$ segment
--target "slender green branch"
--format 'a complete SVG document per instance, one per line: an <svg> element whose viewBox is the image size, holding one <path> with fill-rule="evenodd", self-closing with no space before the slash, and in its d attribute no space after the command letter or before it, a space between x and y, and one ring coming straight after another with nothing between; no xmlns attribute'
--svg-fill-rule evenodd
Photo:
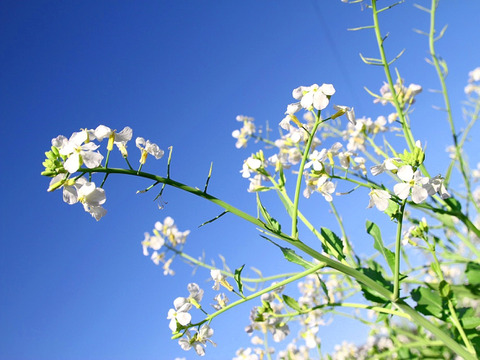
<svg viewBox="0 0 480 360"><path fill-rule="evenodd" d="M384 39L381 34L379 22L378 17L379 12L377 9L377 0L371 0L374 25L375 34L380 55L383 66L391 94L392 94L392 100L398 114L400 122L402 126L403 132L408 145L411 152L414 148L414 143L413 136L410 129L409 125L406 120L404 111L400 103L397 92L396 92L393 80L391 75L389 63L386 57L385 52L383 45Z"/></svg>
<svg viewBox="0 0 480 360"><path fill-rule="evenodd" d="M164 244L165 247L174 252L179 256L198 266L208 269L213 270L217 270L218 268L212 265L207 264L177 249L166 244ZM242 282L259 283L280 279L292 276L299 274L296 272L294 273L286 273L265 277L253 278L243 277L241 278ZM229 277L234 278L235 276L234 274L228 271L224 270L220 270L222 274Z"/></svg>
<svg viewBox="0 0 480 360"><path fill-rule="evenodd" d="M298 231L297 227L298 217L298 210L300 194L301 186L303 178L303 174L307 158L310 152L311 145L314 138L319 125L323 122L320 117L320 112L319 110L316 116L316 120L312 130L308 138L307 142L303 151L303 154L298 173L295 191L292 216L292 222L291 237L295 239L298 238Z"/></svg>
<svg viewBox="0 0 480 360"><path fill-rule="evenodd" d="M399 298L400 272L401 245L402 237L402 227L404 212L405 211L406 199L402 203L399 210L400 214L398 218L396 238L395 247L395 262L394 281L394 285L393 296L392 300L395 301Z"/></svg>

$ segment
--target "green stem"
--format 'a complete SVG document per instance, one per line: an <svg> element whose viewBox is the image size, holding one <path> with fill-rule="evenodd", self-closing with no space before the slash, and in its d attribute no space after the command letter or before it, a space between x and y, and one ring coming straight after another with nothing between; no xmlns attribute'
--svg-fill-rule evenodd
<svg viewBox="0 0 480 360"><path fill-rule="evenodd" d="M213 270L217 270L218 268L214 266L205 263L185 253L166 244L163 245L163 246L174 252L179 256L198 266L208 269ZM266 277L254 278L241 277L242 282L259 283L275 280L292 276L297 274L297 272L293 273L285 273ZM234 278L235 276L234 274L228 271L224 270L220 270L222 274L229 277Z"/></svg>
<svg viewBox="0 0 480 360"><path fill-rule="evenodd" d="M305 166L306 161L310 152L311 145L318 127L322 122L320 118L320 111L317 113L315 123L305 146L304 151L298 173L295 191L292 216L292 224L291 237L295 239L298 238L298 231L297 227L298 217L298 210L300 194L301 186L303 178L303 174Z"/></svg>
<svg viewBox="0 0 480 360"><path fill-rule="evenodd" d="M323 267L323 264L320 264L289 278L270 286L246 297L238 300L232 303L210 315L202 322L210 321L222 313L230 309L248 301L258 297L264 294L274 290L280 287L300 279L319 270Z"/></svg>
<svg viewBox="0 0 480 360"><path fill-rule="evenodd" d="M398 95L395 89L390 70L389 64L386 58L385 51L383 45L384 40L381 35L378 17L379 11L377 11L377 5L376 7L377 0L371 0L375 34L378 47L381 59L389 87L391 93L393 98L392 100L398 114L400 122L402 126L403 132L408 145L411 152L414 148L414 143L412 134L409 126L406 120L404 112L399 100Z"/></svg>
<svg viewBox="0 0 480 360"><path fill-rule="evenodd" d="M398 218L396 238L395 249L395 258L394 285L393 296L392 300L395 301L399 298L399 291L400 279L399 281L400 273L400 266L401 252L402 230L402 226L405 207L406 203L406 198L402 203L399 210L400 214Z"/></svg>

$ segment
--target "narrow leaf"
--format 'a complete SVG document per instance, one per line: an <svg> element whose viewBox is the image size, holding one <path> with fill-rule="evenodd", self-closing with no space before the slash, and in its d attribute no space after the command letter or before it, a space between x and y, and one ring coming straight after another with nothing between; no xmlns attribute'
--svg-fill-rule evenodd
<svg viewBox="0 0 480 360"><path fill-rule="evenodd" d="M301 311L302 310L298 302L293 298L286 295L282 295L282 297L285 303L291 308L297 311Z"/></svg>
<svg viewBox="0 0 480 360"><path fill-rule="evenodd" d="M374 248L380 252L387 262L393 274L394 271L395 257L393 252L384 246L382 239L380 230L378 226L373 222L367 221L366 223L367 233L371 235L374 239Z"/></svg>
<svg viewBox="0 0 480 360"><path fill-rule="evenodd" d="M245 265L245 264L240 267L241 268L236 269L234 274L234 278L237 284L240 294L243 294L243 286L241 278L241 273Z"/></svg>

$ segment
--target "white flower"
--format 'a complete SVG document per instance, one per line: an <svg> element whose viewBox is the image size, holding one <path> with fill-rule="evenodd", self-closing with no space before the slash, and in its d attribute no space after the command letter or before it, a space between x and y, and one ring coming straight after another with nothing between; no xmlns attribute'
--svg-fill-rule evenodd
<svg viewBox="0 0 480 360"><path fill-rule="evenodd" d="M295 99L300 100L300 103L303 108L310 111L314 108L317 110L323 110L328 106L330 97L336 92L332 84L322 84L320 87L316 84L314 84L309 87L301 86L293 90L292 94Z"/></svg>
<svg viewBox="0 0 480 360"><path fill-rule="evenodd" d="M156 251L158 250L164 245L165 241L161 236L152 236L147 232L145 232L144 237L144 239L141 244L142 244L143 252L144 255L147 256L149 255L148 251L148 247Z"/></svg>
<svg viewBox="0 0 480 360"><path fill-rule="evenodd" d="M89 168L93 168L98 167L103 159L103 155L98 152L93 152L100 146L90 142L91 131L83 130L82 131L73 133L71 137L66 142L64 138L58 137L51 142L62 146L58 149L60 154L68 157L64 164L64 168L70 173L76 173L83 163Z"/></svg>
<svg viewBox="0 0 480 360"><path fill-rule="evenodd" d="M368 208L372 208L374 205L380 211L385 211L388 207L389 199L391 198L390 194L387 191L378 189L374 189L369 193L370 199L369 203L367 207Z"/></svg>
<svg viewBox="0 0 480 360"><path fill-rule="evenodd" d="M433 178L430 179L428 183L424 186L427 190L429 195L431 196L435 194L435 193L439 193L441 198L444 199L450 198L450 195L446 189L444 183L444 179L439 175L438 175Z"/></svg>
<svg viewBox="0 0 480 360"><path fill-rule="evenodd" d="M241 172L242 173L242 177L247 178L251 176L252 169L254 173L258 169L263 166L262 165L262 161L258 159L256 159L251 156L244 162Z"/></svg>
<svg viewBox="0 0 480 360"><path fill-rule="evenodd" d="M211 272L211 276L215 283L212 289L218 291L220 287L220 285L222 285L232 292L233 288L227 281L225 275L222 274L220 270L216 269L212 269Z"/></svg>
<svg viewBox="0 0 480 360"><path fill-rule="evenodd" d="M379 175L380 174L388 170L388 171L397 170L398 168L395 164L395 162L398 162L402 160L398 158L390 158L385 160L384 160L382 164L371 167L370 170L373 176Z"/></svg>
<svg viewBox="0 0 480 360"><path fill-rule="evenodd" d="M179 340L179 344L183 350L189 351L193 347L199 356L204 356L205 352L206 342L210 342L213 346L217 345L209 338L213 335L214 331L210 328L208 324L205 324L192 336L188 330L185 334L188 338L182 338Z"/></svg>
<svg viewBox="0 0 480 360"><path fill-rule="evenodd" d="M400 199L404 200L408 197L410 193L410 188L412 191L412 200L417 204L421 203L428 197L428 193L424 186L429 183L429 179L421 176L419 169L414 174L412 167L409 165L404 165L398 170L397 174L400 179L404 181L403 183L399 183L394 186L394 192Z"/></svg>
<svg viewBox="0 0 480 360"><path fill-rule="evenodd" d="M225 307L227 304L229 300L224 293L219 293L214 297L214 301L216 301L216 303L214 304L212 304L212 306L215 310L219 310Z"/></svg>
<svg viewBox="0 0 480 360"><path fill-rule="evenodd" d="M334 184L329 180L328 176L322 175L319 179L316 186L316 190L321 193L324 197L326 201L330 202L334 199L331 195L335 190L335 184Z"/></svg>
<svg viewBox="0 0 480 360"><path fill-rule="evenodd" d="M64 185L63 196L64 201L71 205L78 202L82 203L85 211L90 213L97 221L106 214L107 211L101 206L105 203L106 197L104 189L96 187L95 183L89 182L83 177L77 179L74 184L70 185L68 183Z"/></svg>
<svg viewBox="0 0 480 360"><path fill-rule="evenodd" d="M126 148L126 143L131 140L133 134L133 130L127 126L121 131L117 133L116 130L113 130L108 127L103 125L99 125L94 131L94 134L98 141L104 140L103 139L108 137L109 141L107 146L107 150L110 151L113 149L113 145L115 144L121 152L124 157L128 155Z"/></svg>
<svg viewBox="0 0 480 360"><path fill-rule="evenodd" d="M185 326L190 323L191 319L191 315L187 312L192 308L192 304L187 301L187 299L179 297L174 300L174 309L170 309L166 318L170 320L169 327L173 333L177 331L177 323L183 326Z"/></svg>
<svg viewBox="0 0 480 360"><path fill-rule="evenodd" d="M152 143L148 140L145 141L145 139L141 137L137 137L136 140L136 144L137 148L139 148L141 152L141 157L139 161L142 165L145 164L147 156L149 154L153 155L156 159L160 159L164 154L164 151L159 148L156 144Z"/></svg>
<svg viewBox="0 0 480 360"><path fill-rule="evenodd" d="M315 171L319 171L323 170L323 162L326 160L327 156L327 149L322 149L320 152L316 150L315 150L307 157L310 161L305 164L305 169L311 168L312 166Z"/></svg>

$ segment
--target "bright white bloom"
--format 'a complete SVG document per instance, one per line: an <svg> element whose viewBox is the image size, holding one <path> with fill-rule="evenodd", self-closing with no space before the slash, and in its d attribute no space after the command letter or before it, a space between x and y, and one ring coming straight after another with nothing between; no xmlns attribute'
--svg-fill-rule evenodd
<svg viewBox="0 0 480 360"><path fill-rule="evenodd" d="M395 162L398 162L402 160L398 158L390 158L385 160L384 160L382 164L371 167L370 170L373 176L375 176L387 171L397 170L398 168L396 164L395 166Z"/></svg>
<svg viewBox="0 0 480 360"><path fill-rule="evenodd" d="M187 299L179 297L174 300L174 309L170 309L166 318L170 320L169 327L173 333L177 331L177 323L183 326L185 326L190 323L191 319L191 315L187 312L193 307L191 303L187 301Z"/></svg>
<svg viewBox="0 0 480 360"><path fill-rule="evenodd" d="M333 198L331 194L334 193L335 189L335 184L330 181L328 176L324 176L326 175L320 177L317 183L316 190L321 193L324 197L326 201L330 202L334 199Z"/></svg>
<svg viewBox="0 0 480 360"><path fill-rule="evenodd" d="M310 111L314 109L319 110L323 110L328 106L330 97L336 92L332 84L322 84L319 88L318 84L314 84L308 87L301 86L293 90L292 94L295 99L300 100L300 103L303 108Z"/></svg>
<svg viewBox="0 0 480 360"><path fill-rule="evenodd" d="M388 208L389 200L391 197L389 193L387 191L378 189L374 189L369 193L370 199L369 203L367 207L368 208L372 208L374 205L380 211L384 211Z"/></svg>
<svg viewBox="0 0 480 360"><path fill-rule="evenodd" d="M322 149L320 152L316 150L315 150L307 157L310 161L305 164L305 169L307 169L311 167L316 171L320 171L324 169L323 162L326 160L327 156L327 149Z"/></svg>
<svg viewBox="0 0 480 360"><path fill-rule="evenodd" d="M113 130L108 127L103 125L99 125L94 131L94 134L98 141L104 140L103 139L108 137L109 141L107 146L107 150L110 151L113 149L113 145L115 144L121 152L123 156L128 156L126 148L126 143L131 140L133 134L133 130L127 126L121 131L117 133L116 130Z"/></svg>
<svg viewBox="0 0 480 360"><path fill-rule="evenodd" d="M215 283L212 289L218 291L220 287L220 285L222 285L226 288L232 292L233 288L228 282L226 279L226 276L222 274L220 270L216 269L212 269L211 272L211 276Z"/></svg>
<svg viewBox="0 0 480 360"><path fill-rule="evenodd" d="M83 206L85 211L90 213L97 221L106 214L106 210L101 206L106 202L106 197L104 189L96 187L95 183L89 182L83 177L77 179L75 183L71 185L65 184L63 192L63 200L71 205L80 202Z"/></svg>
<svg viewBox="0 0 480 360"><path fill-rule="evenodd" d="M350 167L350 163L352 158L355 154L354 153L350 151L345 151L347 152L340 152L338 155L341 167L345 168L343 169L347 169Z"/></svg>
<svg viewBox="0 0 480 360"><path fill-rule="evenodd" d="M164 154L164 151L159 148L156 144L152 143L148 140L145 141L145 139L141 137L137 137L136 140L136 144L137 148L139 148L141 152L141 157L139 161L142 165L145 164L147 156L149 154L153 155L156 159L160 159Z"/></svg>
<svg viewBox="0 0 480 360"><path fill-rule="evenodd" d="M405 182L399 183L394 186L394 191L397 196L402 200L406 199L409 195L411 189L412 195L412 200L417 204L423 202L428 196L428 192L425 188L425 185L429 183L429 179L425 177L422 177L420 172L418 169L414 174L412 167L409 165L404 165L398 170L397 174L399 178Z"/></svg>
<svg viewBox="0 0 480 360"><path fill-rule="evenodd" d="M148 232L144 232L144 240L141 242L143 250L143 254L147 256L149 255L148 251L148 247L156 251L158 250L164 245L165 241L161 236L151 236Z"/></svg>
<svg viewBox="0 0 480 360"><path fill-rule="evenodd" d="M241 172L242 173L242 177L246 178L250 177L252 172L254 172L259 169L262 165L262 161L258 159L256 159L251 156L244 162Z"/></svg>
<svg viewBox="0 0 480 360"><path fill-rule="evenodd" d="M193 347L199 356L204 356L205 352L206 342L210 342L213 346L217 345L209 338L213 335L214 331L210 328L208 324L204 324L192 337L189 331L185 333L188 338L182 338L179 340L179 344L183 350L189 351Z"/></svg>
<svg viewBox="0 0 480 360"><path fill-rule="evenodd" d="M64 138L58 137L52 140L52 144L55 143L62 146L58 149L60 154L68 157L64 164L64 168L70 173L76 173L83 163L89 168L93 168L98 167L103 159L103 155L98 152L93 152L100 146L90 142L91 131L83 130L82 131L73 133L71 137L66 142Z"/></svg>

